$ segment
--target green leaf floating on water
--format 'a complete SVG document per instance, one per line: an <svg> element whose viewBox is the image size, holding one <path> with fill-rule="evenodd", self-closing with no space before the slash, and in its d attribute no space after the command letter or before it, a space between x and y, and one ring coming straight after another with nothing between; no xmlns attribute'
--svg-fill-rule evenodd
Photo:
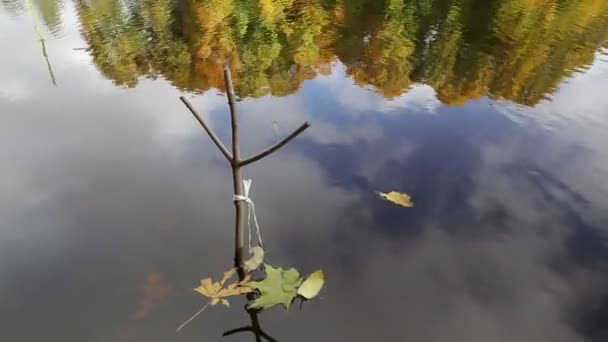
<svg viewBox="0 0 608 342"><path fill-rule="evenodd" d="M278 304L283 304L287 310L297 294L297 290L303 280L300 276L299 272L294 268L284 269L280 267L274 267L268 264L264 264L266 276L262 281L257 281L249 282L244 285L259 291L260 296L249 305L249 308L258 309L266 309Z"/></svg>

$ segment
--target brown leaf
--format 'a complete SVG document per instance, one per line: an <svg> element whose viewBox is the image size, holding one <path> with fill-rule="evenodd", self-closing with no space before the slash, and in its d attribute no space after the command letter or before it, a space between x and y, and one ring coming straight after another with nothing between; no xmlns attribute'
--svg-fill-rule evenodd
<svg viewBox="0 0 608 342"><path fill-rule="evenodd" d="M136 310L128 316L133 320L138 320L146 317L158 307L166 303L168 299L176 294L176 292L172 285L170 284L164 274L155 272L148 274L143 285L143 295Z"/></svg>

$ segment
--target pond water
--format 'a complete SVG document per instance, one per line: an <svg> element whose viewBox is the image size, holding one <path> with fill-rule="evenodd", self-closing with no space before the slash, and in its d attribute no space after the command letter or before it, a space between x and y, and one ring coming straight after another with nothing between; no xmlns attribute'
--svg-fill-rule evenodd
<svg viewBox="0 0 608 342"><path fill-rule="evenodd" d="M269 263L310 271L322 267L328 278L320 298L286 311L276 307L261 314L262 327L279 341L571 342L608 341L608 3L604 0L126 0L1 0L0 11L0 341L92 342L165 341L252 341L249 333L222 338L221 332L248 324L244 299L232 299L232 308L212 307L178 334L174 329L206 302L192 290L202 277L217 277L233 263L233 212L230 167L178 98L186 95L225 142L229 140L229 115L223 90L222 65L228 62L233 72L240 114L243 153L249 155L276 142L307 119L313 126L278 153L245 169L245 176L254 180L252 189ZM403 208L378 198L378 190L410 193L415 207Z"/></svg>

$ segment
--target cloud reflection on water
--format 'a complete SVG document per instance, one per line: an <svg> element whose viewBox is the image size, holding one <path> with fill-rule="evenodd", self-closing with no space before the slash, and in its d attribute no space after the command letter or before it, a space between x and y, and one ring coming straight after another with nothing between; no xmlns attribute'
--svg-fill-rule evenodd
<svg viewBox="0 0 608 342"><path fill-rule="evenodd" d="M273 309L262 316L264 327L282 341L324 340L489 341L577 342L590 340L579 329L606 294L605 195L606 157L597 123L606 121L586 104L553 107L550 112L579 116L575 140L571 129L554 129L538 123L549 115L541 109L518 109L537 116L539 120L516 121L497 104L484 99L454 108L427 106L434 98L426 93L392 102L373 97L367 98L345 78L324 77L306 83L300 93L282 98L265 97L240 103L247 154L273 142L272 121L278 121L287 130L304 120L313 120L313 128L285 150L248 170L270 261L311 270L317 267L327 268L328 282L321 299L287 313ZM178 336L174 328L203 303L192 290L199 278L220 272L231 264L232 222L231 191L227 165L178 100L179 93L163 81L144 80L135 90L116 89L87 63L71 63L77 36L68 30L63 38L48 44L56 53L58 77L68 81L53 89L41 69L35 40L15 42L18 55L0 54L3 79L19 79L27 93L0 97L4 122L1 127L0 230L0 339L15 341L115 341L218 340L221 331L242 325L247 317L237 309L209 311ZM161 272L176 294L135 322L129 319L142 297L142 280L152 272ZM212 93L196 96L195 103L225 138L227 130L225 100ZM413 195L417 205L412 209L400 209L378 199L372 191L396 187ZM585 95L597 78L580 76L551 102L559 104L562 96ZM0 32L9 29L24 37L28 29L14 22L0 21ZM591 245L588 235L601 240L592 251L593 264L578 257ZM355 109L349 97L363 101ZM583 244L571 243L583 233ZM593 331L598 342L603 332Z"/></svg>

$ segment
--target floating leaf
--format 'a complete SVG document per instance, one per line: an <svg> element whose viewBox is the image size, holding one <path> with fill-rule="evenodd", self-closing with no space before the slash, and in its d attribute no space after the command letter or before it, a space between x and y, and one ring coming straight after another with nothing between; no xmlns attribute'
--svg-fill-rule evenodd
<svg viewBox="0 0 608 342"><path fill-rule="evenodd" d="M263 248L259 246L258 246L251 248L251 251L252 257L246 261L244 265L244 269L246 272L250 272L256 269L263 263L264 259L264 253L265 255Z"/></svg>
<svg viewBox="0 0 608 342"><path fill-rule="evenodd" d="M395 204L405 207L413 207L414 205L412 201L410 196L404 193L400 193L395 191L390 191L392 192L386 193L379 192L379 196L386 200L394 203Z"/></svg>
<svg viewBox="0 0 608 342"><path fill-rule="evenodd" d="M243 284L250 280L249 275L241 282L236 282L229 285L224 288L224 284L235 274L235 270L232 269L225 272L221 281L219 282L214 282L209 278L202 279L200 286L194 289L197 292L211 299L210 305L212 306L216 305L221 301L222 304L229 307L229 302L223 298L227 297L249 293L253 289Z"/></svg>
<svg viewBox="0 0 608 342"><path fill-rule="evenodd" d="M244 283L244 285L259 291L260 296L249 305L249 308L256 309L266 309L278 304L283 304L287 310L292 302L297 295L297 288L302 283L302 279L296 269L292 268L285 270L280 267L276 268L268 264L264 264L266 276L262 281Z"/></svg>
<svg viewBox="0 0 608 342"><path fill-rule="evenodd" d="M308 300L313 298L317 296L324 284L325 276L323 270L319 269L314 272L307 277L299 287L297 291L297 294Z"/></svg>
<svg viewBox="0 0 608 342"><path fill-rule="evenodd" d="M227 280L231 278L235 273L235 269L233 268L232 268L229 270L224 272L223 277L220 283L221 286L223 286Z"/></svg>
<svg viewBox="0 0 608 342"><path fill-rule="evenodd" d="M244 294L254 291L249 287L244 284L250 281L250 275L247 275L242 281L233 283L223 288L224 284L236 273L234 268L224 272L222 280L219 282L213 282L211 278L206 278L201 280L201 285L193 290L205 296L210 298L210 301L197 312L177 328L178 332L204 311L209 306L214 306L220 303L226 307L230 307L230 304L226 297Z"/></svg>

